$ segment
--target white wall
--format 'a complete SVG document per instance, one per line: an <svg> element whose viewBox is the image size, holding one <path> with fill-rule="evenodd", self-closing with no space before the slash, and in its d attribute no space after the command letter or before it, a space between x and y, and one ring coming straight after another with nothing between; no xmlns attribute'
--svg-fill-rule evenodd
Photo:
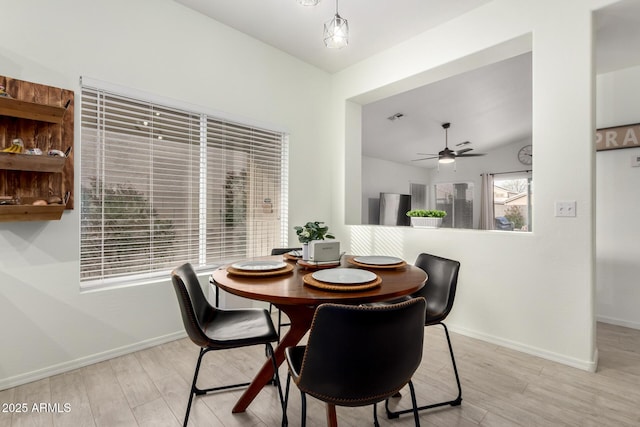
<svg viewBox="0 0 640 427"><path fill-rule="evenodd" d="M597 195L596 200L596 238L597 274L596 278L597 316L602 321L640 329L640 258L640 229L638 225L640 217L640 167L630 167L630 157L640 155L640 148L616 150L602 151L596 154ZM601 128L638 123L640 119L640 66L600 75L597 79L597 127Z"/></svg>
<svg viewBox="0 0 640 427"><path fill-rule="evenodd" d="M596 365L594 298L595 269L594 230L594 79L592 69L592 9L613 1L496 0L461 17L368 59L334 76L333 101L336 167L336 202L333 207L333 223L344 224L337 232L351 252L386 249L392 254L412 261L422 250L461 260L462 266L456 303L448 323L457 331L584 369L593 370ZM350 226L354 210L359 215L353 178L360 174L361 163L357 157L360 141L348 128L359 120L358 105L478 66L522 53L533 46L533 139L535 166L534 232L518 234L467 230L432 230L367 226ZM554 202L564 200L577 200L578 217L573 218L554 217Z"/></svg>
<svg viewBox="0 0 640 427"><path fill-rule="evenodd" d="M329 153L319 149L329 139L326 130L330 76L282 52L248 37L188 9L171 0L116 0L93 2L78 0L2 1L3 23L0 27L0 73L9 77L75 90L76 106L80 105L79 76L85 76L194 104L256 122L272 124L290 131L290 227L310 219L329 220L331 199L330 186L319 186L310 190L308 182L320 182L326 172L321 165L330 162ZM79 209L78 205L75 210L64 213L61 221L0 223L0 389L26 382L180 336L183 330L175 295L169 281L120 289L81 293L79 283ZM82 156L79 109L76 108L75 151L75 199L79 200L79 167Z"/></svg>

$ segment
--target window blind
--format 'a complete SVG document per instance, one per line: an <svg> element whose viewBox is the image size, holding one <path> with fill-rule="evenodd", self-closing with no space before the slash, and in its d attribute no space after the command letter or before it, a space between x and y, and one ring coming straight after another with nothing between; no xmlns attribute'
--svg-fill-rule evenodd
<svg viewBox="0 0 640 427"><path fill-rule="evenodd" d="M84 286L102 285L165 275L181 263L190 262L198 269L211 268L227 260L270 254L271 247L286 246L286 221L287 139L283 133L236 123L200 112L144 100L96 87L83 85L81 107L81 281Z"/></svg>

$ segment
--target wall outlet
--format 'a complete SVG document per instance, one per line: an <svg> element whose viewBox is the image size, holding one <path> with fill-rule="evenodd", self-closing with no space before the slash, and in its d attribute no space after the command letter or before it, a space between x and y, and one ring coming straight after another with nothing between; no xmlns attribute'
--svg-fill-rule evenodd
<svg viewBox="0 0 640 427"><path fill-rule="evenodd" d="M555 217L576 217L576 201L556 201L555 204Z"/></svg>

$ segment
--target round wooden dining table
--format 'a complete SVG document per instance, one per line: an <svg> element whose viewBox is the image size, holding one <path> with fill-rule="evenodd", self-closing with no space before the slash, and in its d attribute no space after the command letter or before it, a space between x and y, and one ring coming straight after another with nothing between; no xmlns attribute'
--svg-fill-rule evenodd
<svg viewBox="0 0 640 427"><path fill-rule="evenodd" d="M380 285L366 290L339 291L320 289L304 283L303 277L314 272L314 269L302 268L294 261L284 260L293 266L292 270L284 274L262 277L255 277L233 274L227 271L228 266L223 266L211 274L212 283L230 293L251 299L272 303L286 314L290 320L290 327L275 349L276 362L279 367L284 360L284 348L297 345L310 328L315 310L322 303L359 304L391 300L414 293L424 286L427 276L424 270L409 264L394 268L384 268L355 264L352 256L342 256L340 268L359 268L375 272L381 279ZM232 413L244 412L263 387L273 378L273 366L267 359L251 383L234 406ZM283 255L256 258L251 260L283 260ZM328 419L335 418L335 408L327 407Z"/></svg>

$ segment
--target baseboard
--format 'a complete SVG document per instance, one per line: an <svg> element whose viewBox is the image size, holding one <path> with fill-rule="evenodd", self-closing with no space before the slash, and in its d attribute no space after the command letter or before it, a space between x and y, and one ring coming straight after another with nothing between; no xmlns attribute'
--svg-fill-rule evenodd
<svg viewBox="0 0 640 427"><path fill-rule="evenodd" d="M463 328L458 328L448 325L451 331L473 338L479 339L494 344L524 353L539 357L590 372L595 372L597 367L597 359L598 355L596 349L593 355L593 360L582 360L551 352L538 348L526 345L521 343L503 339L498 337Z"/></svg>
<svg viewBox="0 0 640 427"><path fill-rule="evenodd" d="M605 316L597 316L597 321L600 322L620 326L640 330L640 322L629 321Z"/></svg>
<svg viewBox="0 0 640 427"><path fill-rule="evenodd" d="M162 344L182 338L186 336L186 331L182 331L173 333L102 352L77 359L50 366L34 371L7 378L0 379L0 390L3 390L14 387L73 370L134 352Z"/></svg>

